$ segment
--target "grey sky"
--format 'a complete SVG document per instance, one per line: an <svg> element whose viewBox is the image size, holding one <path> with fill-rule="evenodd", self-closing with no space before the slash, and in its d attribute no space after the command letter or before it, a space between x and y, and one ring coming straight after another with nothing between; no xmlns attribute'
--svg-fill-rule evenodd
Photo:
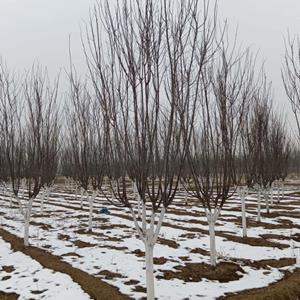
<svg viewBox="0 0 300 300"><path fill-rule="evenodd" d="M279 112L286 111L288 117L287 121L293 128L295 124L288 101L283 88L280 70L283 61L284 51L284 36L286 36L288 31L292 37L296 34L300 34L300 1L296 0L219 0L219 12L222 17L228 19L228 23L233 29L238 25L238 37L245 45L249 45L255 51L259 51L259 58L261 62L265 60L265 66L268 77L273 83L275 105Z"/></svg>
<svg viewBox="0 0 300 300"><path fill-rule="evenodd" d="M42 64L47 66L51 75L55 74L62 68L68 66L68 40L70 33L72 38L72 50L74 59L80 64L81 51L80 42L80 28L88 16L89 7L93 4L95 0L0 0L0 54L7 62L10 67L21 71L31 66L34 61L38 61ZM291 36L300 31L300 0L219 0L219 14L222 19L227 18L230 25L233 30L238 26L238 38L245 45L250 45L254 51L259 51L260 61L265 60L266 69L269 79L273 81L274 95L277 107L281 110L286 105L286 111L290 111L281 83L280 70L284 52L283 37L289 29Z"/></svg>

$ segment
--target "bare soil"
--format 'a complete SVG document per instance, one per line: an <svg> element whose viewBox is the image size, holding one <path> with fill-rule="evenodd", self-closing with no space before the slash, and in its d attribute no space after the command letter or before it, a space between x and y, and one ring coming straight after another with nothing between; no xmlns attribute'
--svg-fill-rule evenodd
<svg viewBox="0 0 300 300"><path fill-rule="evenodd" d="M178 279L182 280L186 282L198 282L205 278L211 280L217 280L220 282L228 282L232 281L237 280L242 277L242 273L244 273L243 269L237 264L229 262L219 262L216 267L211 267L213 266L203 263L187 263L183 266L178 266L174 268L178 271L166 271L160 270L163 274L163 276L157 276L157 278L162 278L167 280Z"/></svg>
<svg viewBox="0 0 300 300"><path fill-rule="evenodd" d="M3 300L16 300L18 299L20 295L19 295L15 293L9 293L1 292L0 290L0 299Z"/></svg>

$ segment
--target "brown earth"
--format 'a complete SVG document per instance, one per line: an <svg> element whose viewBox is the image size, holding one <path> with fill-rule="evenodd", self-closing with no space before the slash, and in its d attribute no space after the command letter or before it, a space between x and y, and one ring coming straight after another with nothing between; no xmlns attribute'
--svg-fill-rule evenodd
<svg viewBox="0 0 300 300"><path fill-rule="evenodd" d="M15 293L9 293L1 292L0 290L0 299L3 300L16 300L18 299L20 295L19 295Z"/></svg>
<svg viewBox="0 0 300 300"><path fill-rule="evenodd" d="M15 271L15 268L12 266L2 266L2 270L6 272L7 273L11 273Z"/></svg>
<svg viewBox="0 0 300 300"><path fill-rule="evenodd" d="M110 280L116 278L124 278L124 276L118 273L109 271L107 270L103 270L101 271L97 274L95 275L99 275L103 277L108 280Z"/></svg>
<svg viewBox="0 0 300 300"><path fill-rule="evenodd" d="M182 280L186 282L198 282L205 278L211 280L217 280L220 282L227 282L237 280L242 277L242 273L244 273L243 269L238 265L234 263L226 262L219 262L215 268L207 264L203 263L187 263L183 266L177 266L174 268L178 271L170 271L160 270L164 276L156 276L159 278L168 280L177 279Z"/></svg>

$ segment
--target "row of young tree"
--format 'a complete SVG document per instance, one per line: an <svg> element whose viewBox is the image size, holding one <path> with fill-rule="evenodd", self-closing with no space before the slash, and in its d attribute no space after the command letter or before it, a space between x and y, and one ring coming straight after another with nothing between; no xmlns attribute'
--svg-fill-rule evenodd
<svg viewBox="0 0 300 300"><path fill-rule="evenodd" d="M16 76L8 70L3 62L0 66L0 129L0 178L2 186L9 192L10 204L11 206L13 201L17 203L21 213L24 218L24 245L28 247L29 229L29 225L33 202L42 189L44 189L44 193L48 194L57 173L59 154L59 142L60 126L59 113L57 102L58 80L51 86L46 70L38 66L34 66L31 71L22 78Z"/></svg>
<svg viewBox="0 0 300 300"><path fill-rule="evenodd" d="M203 208L209 225L211 265L216 266L215 224L226 201L238 190L242 199L243 225L243 235L246 236L245 197L247 188L257 189L258 195L257 218L261 220L261 193L265 198L267 210L271 209L269 200L274 182L285 179L292 147L286 131L284 119L277 115L272 106L272 89L266 78L263 67L259 68L251 51L238 46L236 40L231 41L227 25L220 28L217 16L217 9L197 0L181 1L175 4L170 0L124 1L112 8L107 1L97 4L91 12L83 40L83 48L88 74L84 77L79 76L71 60L68 76L70 86L64 111L60 109L58 98L58 80L51 84L45 70L37 66L22 78L18 78L2 64L0 71L0 98L1 128L0 145L1 181L13 195L24 217L24 244L28 245L29 225L33 202L42 189L50 190L58 171L59 159L62 174L73 180L81 191L81 207L84 193L89 203L89 230L93 229L93 204L98 194L103 195L112 204L126 207L131 214L138 236L145 245L147 299L154 300L153 250L169 205L177 198L186 203L185 197L179 197L178 191L184 191L188 198ZM283 74L286 89L293 103L297 103L295 89L300 86L299 73L295 87L292 82L293 70L289 69L290 56L287 56L287 70ZM295 72L300 70L295 66Z"/></svg>

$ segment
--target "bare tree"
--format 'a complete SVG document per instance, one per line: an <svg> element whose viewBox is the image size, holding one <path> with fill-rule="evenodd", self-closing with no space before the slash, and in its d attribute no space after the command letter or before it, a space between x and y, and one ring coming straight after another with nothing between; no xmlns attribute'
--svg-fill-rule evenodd
<svg viewBox="0 0 300 300"><path fill-rule="evenodd" d="M285 41L285 57L281 73L284 86L287 95L289 99L291 104L292 110L295 116L298 131L297 133L299 139L300 135L300 125L299 121L300 103L300 39L298 35L292 39L289 35ZM279 193L281 188L282 197L284 194L284 180L282 179L278 187L278 202L279 200Z"/></svg>
<svg viewBox="0 0 300 300"><path fill-rule="evenodd" d="M14 74L9 71L6 65L3 62L0 67L0 79L1 121L1 134L4 145L4 151L5 155L3 159L6 163L8 172L8 180L11 184L11 192L16 199L19 205L18 194L21 184L21 179L23 175L22 162L24 155L24 136L21 117L23 106L20 100L20 80ZM10 196L10 206L12 206L12 196Z"/></svg>
<svg viewBox="0 0 300 300"><path fill-rule="evenodd" d="M45 196L48 201L50 194L51 190L53 187L56 176L58 172L60 154L60 150L61 144L60 137L61 123L59 111L59 106L57 103L57 93L58 91L57 86L46 96L49 102L47 104L44 111L44 128L42 133L43 135L43 152L42 171L42 175L44 179L43 188L44 190L41 196L41 213L43 213L44 202ZM58 84L58 80L56 84Z"/></svg>
<svg viewBox="0 0 300 300"><path fill-rule="evenodd" d="M13 77L3 68L1 70L1 89L7 92L1 96L1 108L4 132L6 158L9 171L9 175L13 193L24 218L24 245L28 247L29 241L29 226L33 202L39 193L41 188L47 181L49 177L49 162L47 159L54 159L53 154L58 142L58 122L56 105L57 93L57 81L53 88L50 85L47 72L38 67L33 67L31 71L26 77L23 83L19 89L17 88ZM26 178L26 187L27 195L21 200L19 193L22 178Z"/></svg>
<svg viewBox="0 0 300 300"><path fill-rule="evenodd" d="M226 200L233 195L236 186L240 183L242 176L240 165L238 159L241 149L241 133L243 128L245 117L248 111L254 89L254 76L253 59L248 50L244 52L237 51L235 45L231 49L225 39L221 43L219 49L211 63L203 71L201 75L202 86L197 112L198 117L195 122L192 141L189 152L188 159L192 176L189 189L203 207L209 224L210 246L210 257L211 265L215 266L217 262L215 239L215 224Z"/></svg>
<svg viewBox="0 0 300 300"><path fill-rule="evenodd" d="M269 198L271 198L271 206L273 203L273 183L281 178L286 176L290 149L289 142L282 119L278 118L272 108L271 103L271 87L266 81L265 76L263 76L262 84L260 85L255 93L255 99L254 104L248 118L244 144L245 154L246 176L246 180L249 187L256 187L258 194L257 220L261 222L261 196L263 193L266 203L266 208L268 214L270 211L270 207Z"/></svg>
<svg viewBox="0 0 300 300"><path fill-rule="evenodd" d="M270 101L271 97L271 86L266 82L266 77L262 74L262 81L254 93L254 102L251 110L248 116L247 125L244 143L246 172L246 180L248 187L256 188L258 194L257 203L257 220L261 222L261 200L262 192L267 189L270 181L269 170L269 161L267 153L269 146L269 133L271 113ZM265 193L265 197L267 197L266 192Z"/></svg>
<svg viewBox="0 0 300 300"><path fill-rule="evenodd" d="M6 185L9 180L9 176L8 167L7 161L5 153L5 144L4 131L1 127L2 135L0 135L0 185L2 185L3 189L3 191L5 191Z"/></svg>
<svg viewBox="0 0 300 300"><path fill-rule="evenodd" d="M271 177L270 188L271 205L273 205L273 192L274 182L277 186L277 197L278 203L280 202L280 193L283 199L284 195L284 181L288 173L289 162L290 160L291 146L289 138L286 130L285 123L282 119L274 113L270 130L270 144L269 142L270 150L270 166L273 176Z"/></svg>
<svg viewBox="0 0 300 300"><path fill-rule="evenodd" d="M93 205L96 195L101 188L105 171L107 151L107 134L104 133L104 120L101 106L94 100L96 99L88 89L86 82L82 82L76 75L74 68L73 66L69 76L71 89L70 96L71 103L68 109L68 126L69 130L68 135L68 149L71 153L70 168L71 173L76 182L78 182L81 188L81 208L83 203L83 191L85 191L89 206L89 218L88 227L91 232L92 228ZM92 191L90 196L89 193L90 187Z"/></svg>
<svg viewBox="0 0 300 300"><path fill-rule="evenodd" d="M70 104L67 109L68 122L67 125L68 129L67 131L68 149L72 158L71 161L71 171L73 179L79 184L81 191L81 208L83 205L83 193L85 192L87 199L89 199L88 191L90 178L91 140L92 140L91 131L92 122L91 117L91 106L92 100L84 82L81 82L79 78L78 79L73 69L69 74L70 84L70 96L69 94Z"/></svg>
<svg viewBox="0 0 300 300"><path fill-rule="evenodd" d="M290 146L290 150L289 161L288 167L287 174L299 175L300 173L300 153L299 148L297 143L293 144L291 142Z"/></svg>
<svg viewBox="0 0 300 300"><path fill-rule="evenodd" d="M209 19L208 4L204 5L201 14L197 0L181 1L178 7L173 6L171 1L165 0L159 3L151 0L147 0L143 4L138 1L123 1L117 4L116 10L112 10L107 1L102 5L97 5L91 14L90 21L86 31L87 37L83 45L95 93L105 114L105 131L107 135L109 150L107 171L113 196L107 195L107 199L117 205L122 205L128 208L132 216L139 237L145 245L146 263L147 298L154 299L153 250L158 237L166 209L172 202L176 193L191 134L200 80L201 69L208 62L214 51L215 18ZM137 192L142 204L141 224L136 216L135 207L136 202L133 198L130 180L135 183ZM198 65L193 64L197 58Z"/></svg>
<svg viewBox="0 0 300 300"><path fill-rule="evenodd" d="M297 35L293 40L289 35L285 41L285 57L281 73L284 86L287 95L290 101L292 109L294 113L298 129L298 137L300 137L300 125L299 121L300 103L300 39Z"/></svg>
<svg viewBox="0 0 300 300"><path fill-rule="evenodd" d="M29 226L32 209L32 205L34 200L38 195L42 187L52 181L57 169L58 157L57 153L59 140L59 124L57 102L58 92L58 78L52 87L46 70L38 66L32 68L31 73L26 76L23 87L25 103L25 114L24 119L25 130L24 134L25 138L24 146L25 150L24 157L22 162L24 170L24 176L26 180L27 190L27 202L24 216L25 218L24 244L28 247L29 231Z"/></svg>

